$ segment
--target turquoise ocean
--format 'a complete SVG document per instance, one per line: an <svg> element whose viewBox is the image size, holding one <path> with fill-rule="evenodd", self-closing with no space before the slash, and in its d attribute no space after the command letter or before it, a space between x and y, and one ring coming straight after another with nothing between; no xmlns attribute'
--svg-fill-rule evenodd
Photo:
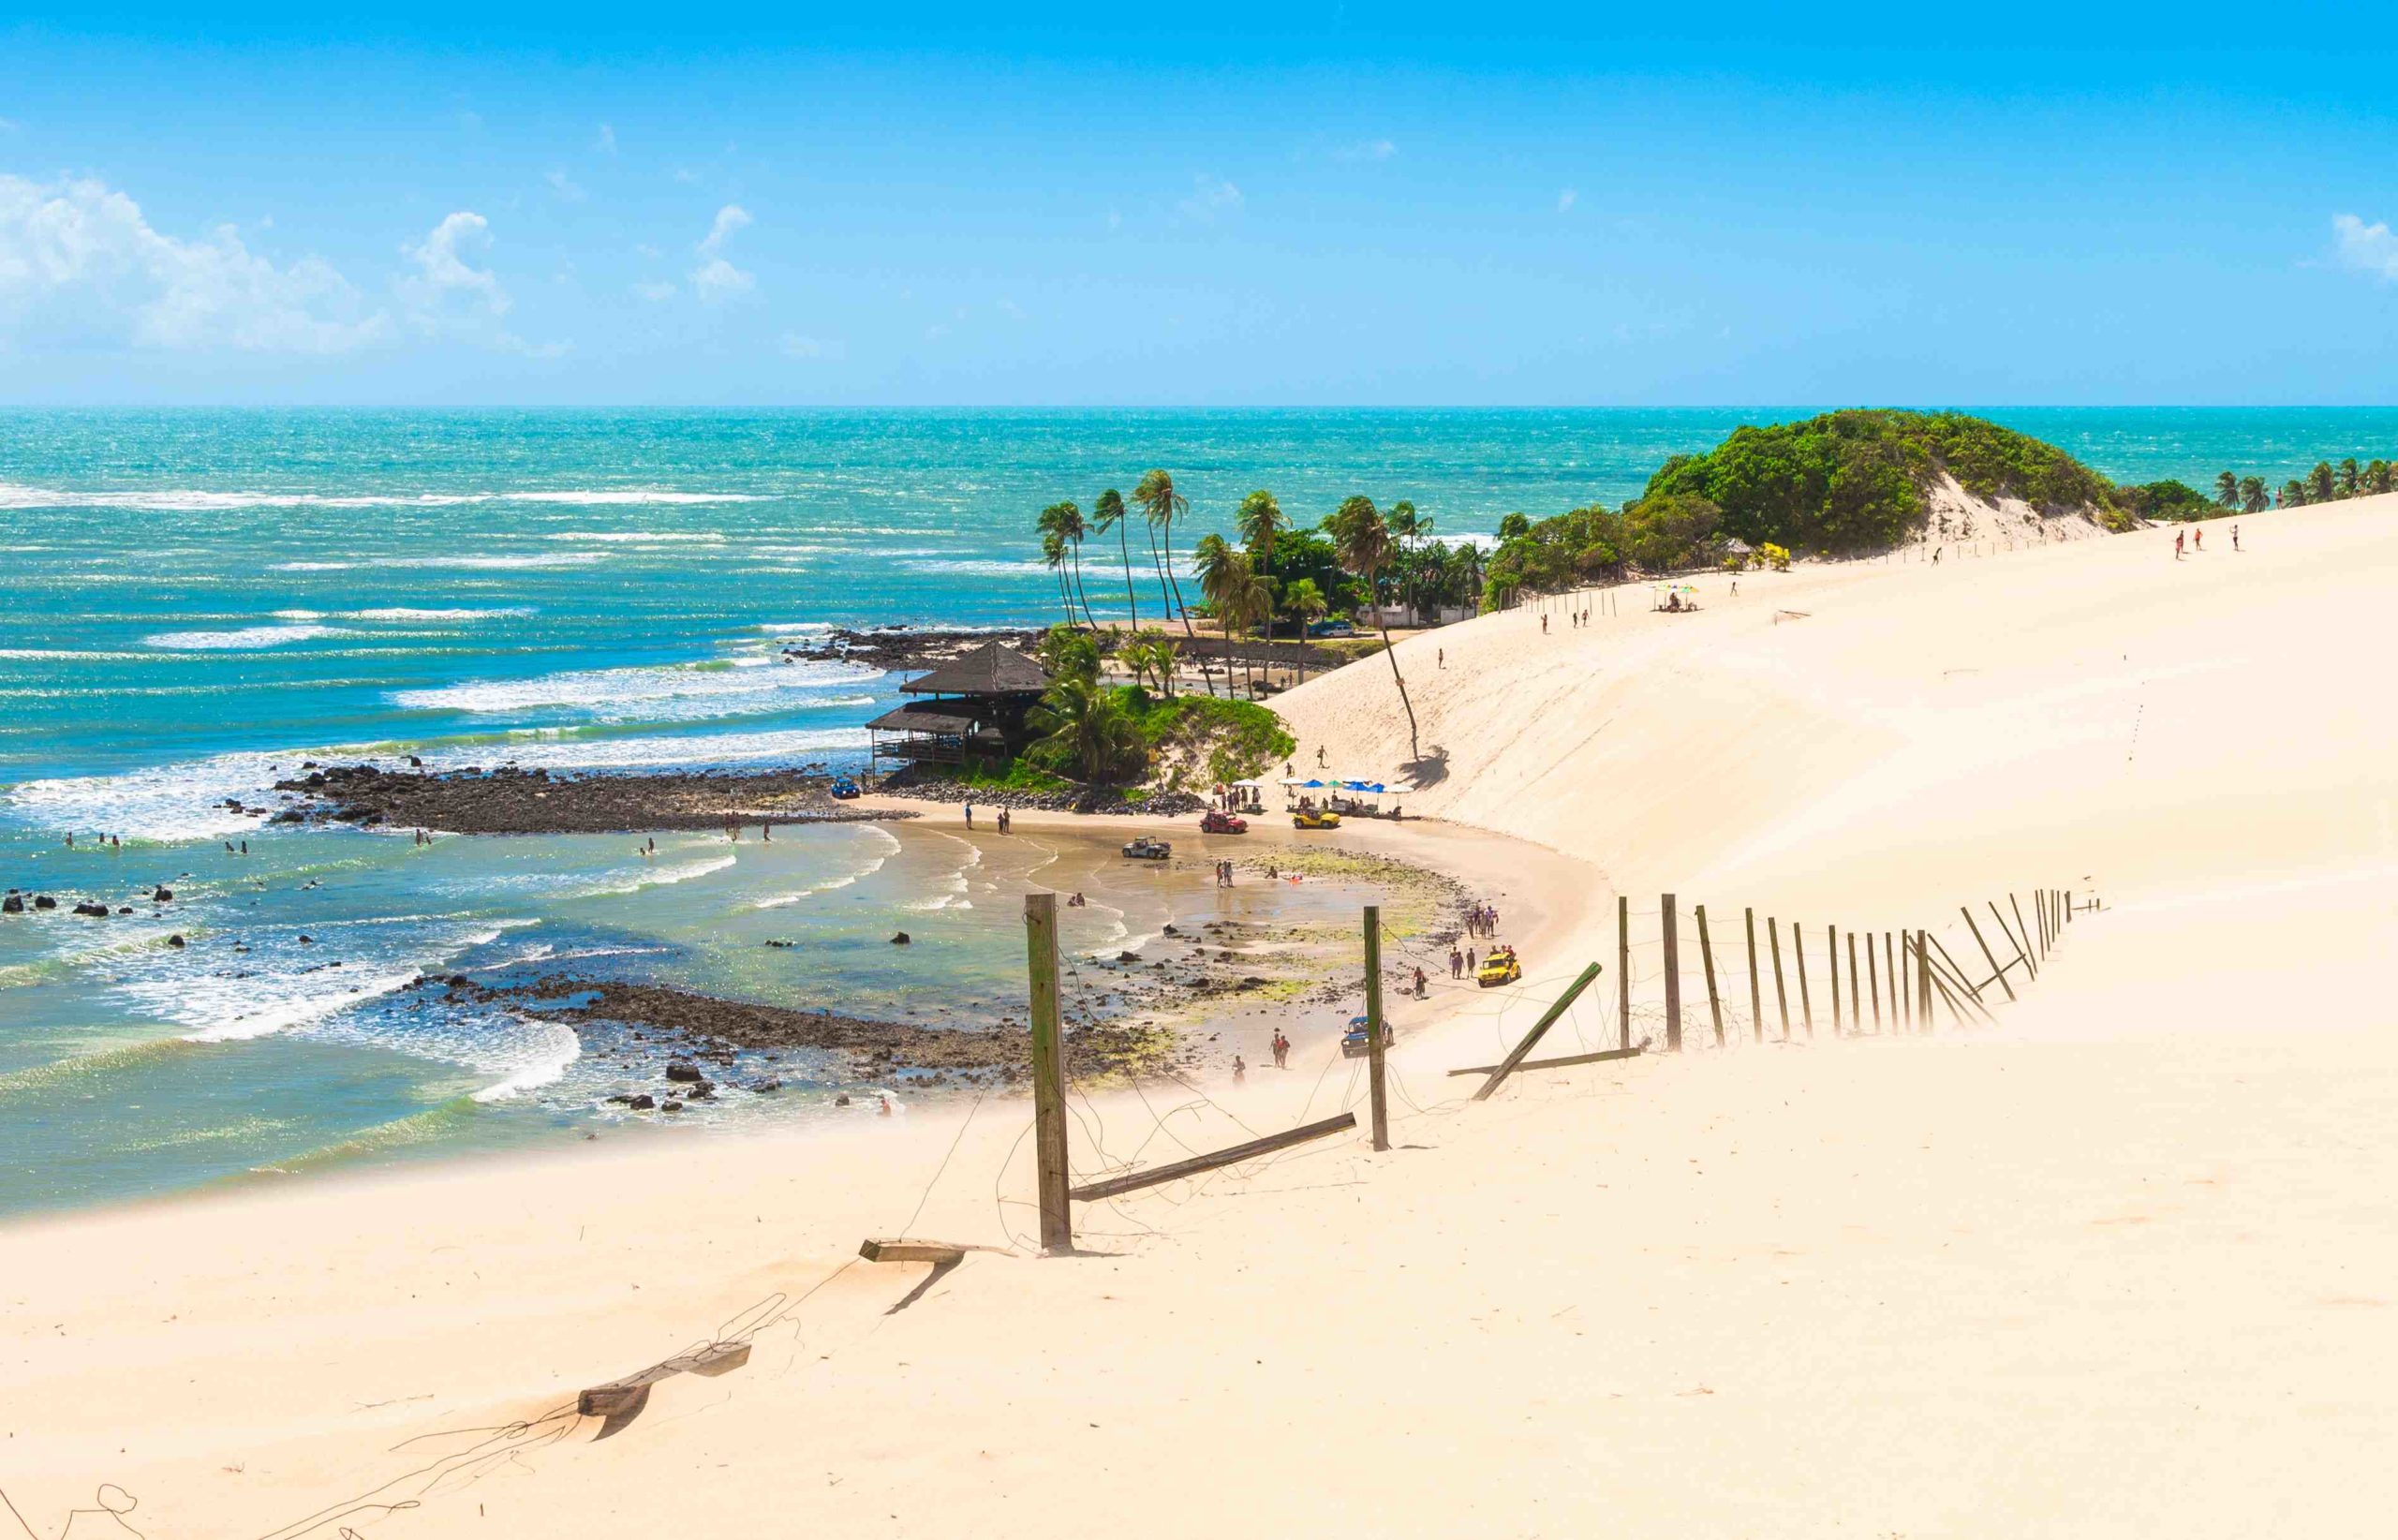
<svg viewBox="0 0 2398 1540"><path fill-rule="evenodd" d="M552 967L653 977L723 993L901 1014L934 998L1002 1006L1021 939L989 894L1029 880L967 841L855 826L795 831L768 849L676 834L648 861L614 836L444 840L426 851L389 833L265 827L225 803L258 801L301 761L419 755L432 767L506 763L575 769L776 765L854 758L899 680L836 662L780 663L781 646L834 625L1024 626L1056 618L1055 587L1030 529L1037 510L1169 467L1193 506L1185 545L1264 486L1306 523L1353 493L1414 501L1445 538L1488 537L1502 517L1626 499L1666 455L1706 449L1736 425L1805 415L1813 408L1665 410L1138 411L0 410L0 885L137 907L105 922L0 916L0 1214L119 1199L326 1164L567 1138L608 1123L614 1069L557 1024L429 1009L402 985L421 970ZM2398 455L2398 408L1980 408L2125 481L2257 474L2275 485L2323 459ZM1118 945L1157 916L1133 896L1095 904L1077 945ZM1103 614L1122 585L1094 543L1085 583ZM896 924L926 941L901 971L885 941ZM754 1116L817 1116L831 1099L799 1094Z"/></svg>

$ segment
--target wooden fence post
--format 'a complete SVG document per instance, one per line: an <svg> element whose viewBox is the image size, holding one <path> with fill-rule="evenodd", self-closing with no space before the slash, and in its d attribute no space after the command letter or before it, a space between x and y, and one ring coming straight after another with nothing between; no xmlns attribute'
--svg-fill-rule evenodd
<svg viewBox="0 0 2398 1540"><path fill-rule="evenodd" d="M2027 982L2036 981L2037 971L2025 940L2019 939L2016 931L2010 928L2004 914L1997 910L1994 901L1988 901L1988 906L1991 911L1994 921L2018 954L2018 958L2027 970ZM2020 908L2018 917L2020 922Z"/></svg>
<svg viewBox="0 0 2398 1540"><path fill-rule="evenodd" d="M1787 1010L1786 994L1778 930L1778 918L1769 917L1769 935L1774 971L1782 1041L1786 1042L1790 1039L1790 1024Z"/></svg>
<svg viewBox="0 0 2398 1540"><path fill-rule="evenodd" d="M1811 1040L1814 1036L1808 978L1805 966L1803 941L1800 925L1795 921L1793 926L1794 955L1802 1000L1802 1017L1807 1037Z"/></svg>
<svg viewBox="0 0 2398 1540"><path fill-rule="evenodd" d="M1832 1034L1836 1037L1841 1033L1839 946L1837 926L1827 924L1826 928L1827 949L1829 976L1830 1008L1830 1024ZM1851 990L1853 995L1853 970Z"/></svg>
<svg viewBox="0 0 2398 1540"><path fill-rule="evenodd" d="M1707 987L1715 1044L1719 1047L1724 1046L1724 1037L1722 1012L1711 952L1711 943L1705 905L1695 906L1695 911L1701 944L1703 970Z"/></svg>
<svg viewBox="0 0 2398 1540"><path fill-rule="evenodd" d="M1988 945L1968 908L1961 906L1961 911L1993 971L1997 981L2006 991L2010 1002L2017 998L1992 951Z"/></svg>
<svg viewBox="0 0 2398 1540"><path fill-rule="evenodd" d="M1073 1251L1060 1016L1056 894L1044 892L1026 895L1030 1030L1035 1118L1036 1180L1041 1247L1044 1252L1054 1253Z"/></svg>
<svg viewBox="0 0 2398 1540"><path fill-rule="evenodd" d="M1668 1051L1680 1052L1681 1045L1680 985L1676 899L1673 894L1661 895L1662 927Z"/></svg>
<svg viewBox="0 0 2398 1540"><path fill-rule="evenodd" d="M1628 896L1619 895L1619 994L1620 1048L1629 1050L1631 1046L1629 1017L1631 1000L1631 979L1629 962L1628 911Z"/></svg>
<svg viewBox="0 0 2398 1540"><path fill-rule="evenodd" d="M1917 985L1917 1022L1919 1030L1928 1033L1932 1030L1934 1023L1932 1002L1929 949L1925 932L1918 928L1915 933Z"/></svg>
<svg viewBox="0 0 2398 1540"><path fill-rule="evenodd" d="M1867 961L1870 997L1876 1035L1883 1031L1882 999L1880 988L1881 967L1877 959L1870 931L1866 937L1865 950Z"/></svg>
<svg viewBox="0 0 2398 1540"><path fill-rule="evenodd" d="M1386 1030L1383 1013L1379 906L1369 905L1364 908L1364 956L1366 974L1366 1004L1369 1054L1369 1097L1372 1148L1379 1153L1389 1149L1385 1073Z"/></svg>
<svg viewBox="0 0 2398 1540"><path fill-rule="evenodd" d="M1892 933L1885 931L1884 940L1885 963L1891 985L1889 998L1891 1010L1891 1029L1895 1033L1902 1029L1904 999L1907 993L1903 985L1903 976L1901 970Z"/></svg>
<svg viewBox="0 0 2398 1540"><path fill-rule="evenodd" d="M1763 1042L1761 979L1758 971L1753 907L1744 910L1747 965L1752 996L1753 1037L1755 1042Z"/></svg>
<svg viewBox="0 0 2398 1540"><path fill-rule="evenodd" d="M1853 929L1845 935L1847 943L1849 1021L1852 1035L1862 1034L1862 1020L1856 987L1858 973L1856 934Z"/></svg>
<svg viewBox="0 0 2398 1540"><path fill-rule="evenodd" d="M2035 960L2031 931L2024 923L2017 897L2010 892L2010 907L2015 913L2016 930L2014 934L2021 937L2017 943L2020 952L2023 957L2029 978L2035 983L2037 978L2037 966ZM2006 925L2001 919L2002 929ZM1992 909L1996 912L1994 903Z"/></svg>
<svg viewBox="0 0 2398 1540"><path fill-rule="evenodd" d="M1945 946L1935 935L1929 938L1939 957L1934 966L1934 981L1945 998L1951 998L1952 992L1947 985L1952 985L1972 1007L1974 1012L1994 1026L1997 1019L1960 965L1947 952ZM1967 1018L1952 1004L1952 1012L1961 1025Z"/></svg>

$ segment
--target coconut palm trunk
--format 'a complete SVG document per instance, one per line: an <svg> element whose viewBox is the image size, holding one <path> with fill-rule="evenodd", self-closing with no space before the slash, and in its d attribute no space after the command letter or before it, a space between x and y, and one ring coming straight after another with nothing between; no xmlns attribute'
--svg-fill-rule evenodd
<svg viewBox="0 0 2398 1540"><path fill-rule="evenodd" d="M1411 763L1420 762L1421 756L1417 720L1392 645L1375 575L1370 571L1367 578L1369 590L1375 600L1376 623L1402 704L1410 725Z"/></svg>

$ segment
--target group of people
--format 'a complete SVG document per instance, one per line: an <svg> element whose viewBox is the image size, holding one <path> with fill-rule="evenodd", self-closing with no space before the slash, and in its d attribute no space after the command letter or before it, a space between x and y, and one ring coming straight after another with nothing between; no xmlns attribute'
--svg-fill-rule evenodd
<svg viewBox="0 0 2398 1540"><path fill-rule="evenodd" d="M1215 885L1220 888L1228 888L1234 885L1234 863L1229 860L1219 860L1214 865Z"/></svg>
<svg viewBox="0 0 2398 1540"><path fill-rule="evenodd" d="M998 812L996 820L996 832L1005 836L1012 831L1012 816L1009 809L1002 807ZM964 807L965 824L970 831L974 826L974 807L970 800Z"/></svg>
<svg viewBox="0 0 2398 1540"><path fill-rule="evenodd" d="M730 842L739 843L741 826L737 819L728 818L724 826ZM762 820L761 828L761 838L762 842L771 842L771 822Z"/></svg>
<svg viewBox="0 0 2398 1540"><path fill-rule="evenodd" d="M96 843L97 847L114 851L121 851L121 837L104 834L96 837ZM71 850L76 847L75 835L71 831L65 834L65 846ZM229 851L233 847L229 843L227 848Z"/></svg>
<svg viewBox="0 0 2398 1540"><path fill-rule="evenodd" d="M2174 546L2177 562L2184 557L2185 538L2191 550L2197 553L2203 553L2203 526L2194 524L2184 530L2177 530ZM2239 526L2235 521L2228 528L2234 553L2241 552Z"/></svg>
<svg viewBox="0 0 2398 1540"><path fill-rule="evenodd" d="M1485 937L1496 936L1499 920L1498 912L1494 906L1477 901L1468 909L1465 917L1465 927L1468 934Z"/></svg>

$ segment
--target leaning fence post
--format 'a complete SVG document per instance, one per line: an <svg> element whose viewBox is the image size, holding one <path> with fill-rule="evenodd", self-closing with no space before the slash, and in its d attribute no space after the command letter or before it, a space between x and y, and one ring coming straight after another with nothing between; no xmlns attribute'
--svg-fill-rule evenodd
<svg viewBox="0 0 2398 1540"><path fill-rule="evenodd" d="M1365 996L1369 1063L1369 1097L1372 1149L1378 1152L1389 1150L1385 1071L1386 1030L1383 1015L1380 906L1369 905L1364 908L1364 957L1366 975Z"/></svg>
<svg viewBox="0 0 2398 1540"><path fill-rule="evenodd" d="M1924 1033L1932 1032L1934 1025L1931 995L1929 947L1924 930L1917 929L1914 935L1917 985L1916 994L1917 1029Z"/></svg>
<svg viewBox="0 0 2398 1540"><path fill-rule="evenodd" d="M1631 973L1629 962L1628 910L1629 896L1619 895L1619 996L1620 1048L1629 1051L1631 1044L1629 1016L1631 999Z"/></svg>
<svg viewBox="0 0 2398 1540"><path fill-rule="evenodd" d="M2005 971L1998 963L1994 954L1978 929L1977 925L1967 907L1961 906L1961 911L1993 971L1997 981L2006 991L2010 1002L2016 999L2011 984L2006 980Z"/></svg>
<svg viewBox="0 0 2398 1540"><path fill-rule="evenodd" d="M1744 924L1746 942L1747 967L1752 997L1753 1039L1757 1042L1763 1042L1761 979L1758 972L1754 930L1754 907L1744 909Z"/></svg>
<svg viewBox="0 0 2398 1540"><path fill-rule="evenodd" d="M1786 994L1778 930L1778 918L1769 917L1769 937L1774 971L1782 1041L1788 1042L1790 1035L1790 1023L1787 1011Z"/></svg>
<svg viewBox="0 0 2398 1540"><path fill-rule="evenodd" d="M2020 940L2015 930L2009 929L2005 917L1991 900L1989 905L1998 925L2015 949L2027 970L2027 980L2036 982L2037 969L2032 958L2028 945L2028 932ZM2010 905L2016 908L2018 926L2022 923L2020 909L2010 894Z"/></svg>
<svg viewBox="0 0 2398 1540"><path fill-rule="evenodd" d="M1703 970L1707 987L1715 1044L1723 1047L1724 1037L1722 1012L1712 960L1710 937L1707 920L1705 904L1695 906L1695 911L1701 943Z"/></svg>
<svg viewBox="0 0 2398 1540"><path fill-rule="evenodd" d="M1673 894L1661 895L1663 939L1663 956L1667 1020L1667 1051L1680 1052L1681 1044L1680 1010L1676 899Z"/></svg>
<svg viewBox="0 0 2398 1540"><path fill-rule="evenodd" d="M1056 894L1041 892L1026 895L1030 1030L1035 1117L1036 1180L1041 1247L1045 1253L1073 1250L1060 1021Z"/></svg>
<svg viewBox="0 0 2398 1540"><path fill-rule="evenodd" d="M1793 926L1794 955L1802 1000L1802 1016L1807 1036L1811 1040L1814 1036L1808 978L1805 968L1803 940L1800 925L1795 921Z"/></svg>
<svg viewBox="0 0 2398 1540"><path fill-rule="evenodd" d="M1867 960L1870 996L1876 1034L1880 1034L1883 1029L1882 1003L1879 984L1881 967L1876 958L1876 950L1873 944L1873 939L1870 932L1866 936L1865 953ZM1855 940L1852 932L1852 945Z"/></svg>

